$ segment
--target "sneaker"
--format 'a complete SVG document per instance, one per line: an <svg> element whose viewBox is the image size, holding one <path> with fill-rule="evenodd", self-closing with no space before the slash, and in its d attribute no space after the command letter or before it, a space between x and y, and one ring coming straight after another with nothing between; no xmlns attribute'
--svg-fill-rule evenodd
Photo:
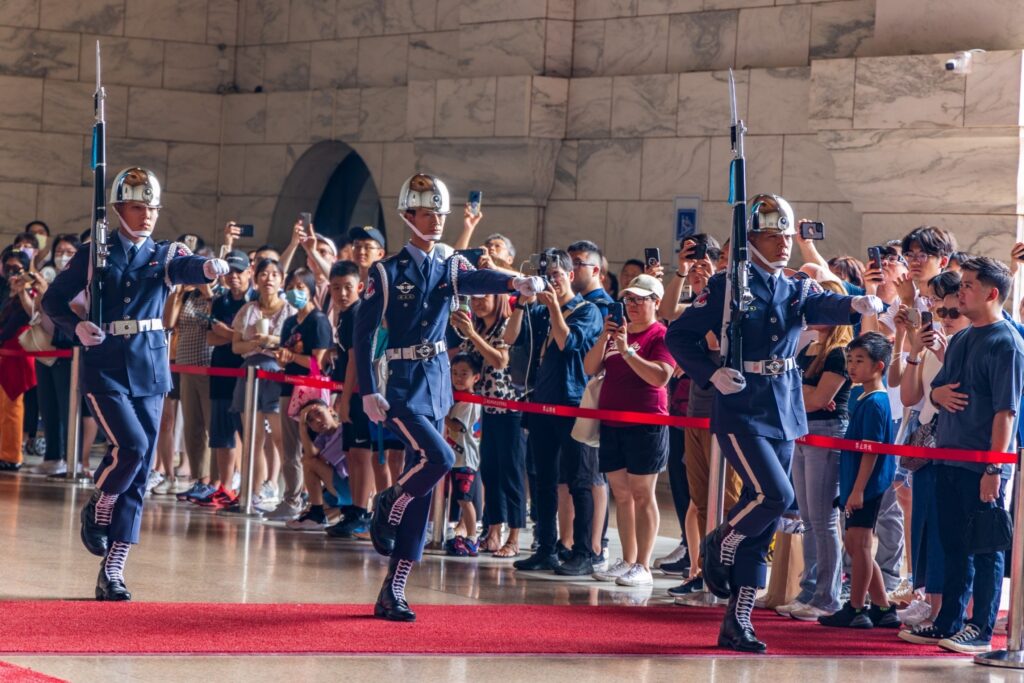
<svg viewBox="0 0 1024 683"><path fill-rule="evenodd" d="M672 552L665 556L654 561L653 567L656 569L661 569L663 564L673 564L687 557L688 553L686 543L680 543Z"/></svg>
<svg viewBox="0 0 1024 683"><path fill-rule="evenodd" d="M599 572L607 570L610 563L608 549L604 546L600 555L593 556L593 565L594 571Z"/></svg>
<svg viewBox="0 0 1024 683"><path fill-rule="evenodd" d="M920 625L927 621L931 618L932 610L932 606L924 600L914 599L906 608L901 610L897 610L897 615L901 623L911 627Z"/></svg>
<svg viewBox="0 0 1024 683"><path fill-rule="evenodd" d="M165 477L161 482L152 489L152 495L167 495L171 493L176 480L174 477L167 478Z"/></svg>
<svg viewBox="0 0 1024 683"><path fill-rule="evenodd" d="M591 577L595 580L602 582L613 582L628 571L632 565L626 562L622 558L617 558L615 562L609 567L602 571L595 570Z"/></svg>
<svg viewBox="0 0 1024 683"><path fill-rule="evenodd" d="M840 610L832 615L819 617L818 623L825 626L842 628L865 629L871 629L874 625L868 614L867 608L854 608L848 600Z"/></svg>
<svg viewBox="0 0 1024 683"><path fill-rule="evenodd" d="M965 653L982 653L991 651L991 642L982 638L980 629L975 624L967 623L959 632L952 636L938 641L937 645L944 649L956 652Z"/></svg>
<svg viewBox="0 0 1024 683"><path fill-rule="evenodd" d="M812 605L804 605L803 607L790 611L789 616L795 620L809 622L817 622L819 618L831 616L834 612L815 607Z"/></svg>
<svg viewBox="0 0 1024 683"><path fill-rule="evenodd" d="M868 615L874 626L881 628L900 628L901 624L895 604L890 604L889 608L884 609L875 605L871 605L868 609Z"/></svg>
<svg viewBox="0 0 1024 683"><path fill-rule="evenodd" d="M326 520L322 521L317 521L305 515L296 519L287 521L285 525L288 529L300 531L323 531L327 525Z"/></svg>
<svg viewBox="0 0 1024 683"><path fill-rule="evenodd" d="M447 556L466 557L469 555L466 545L466 539L461 536L456 536L445 542L444 546Z"/></svg>
<svg viewBox="0 0 1024 683"><path fill-rule="evenodd" d="M574 553L570 559L562 563L554 570L556 575L567 576L585 576L592 575L594 571L593 558L592 553Z"/></svg>
<svg viewBox="0 0 1024 683"><path fill-rule="evenodd" d="M678 586L670 588L666 591L669 595L677 598L695 593L702 592L704 588L702 576L698 576L687 580Z"/></svg>
<svg viewBox="0 0 1024 683"><path fill-rule="evenodd" d="M479 553L479 543L477 538L468 538L468 537L464 539L464 543L467 553L469 557L477 557Z"/></svg>
<svg viewBox="0 0 1024 683"><path fill-rule="evenodd" d="M300 516L302 510L286 502L282 502L272 510L264 514L263 518L267 521L287 521L292 520Z"/></svg>
<svg viewBox="0 0 1024 683"><path fill-rule="evenodd" d="M239 471L235 471L232 479L231 486L231 490L236 491L240 489L241 483L241 476Z"/></svg>
<svg viewBox="0 0 1024 683"><path fill-rule="evenodd" d="M898 637L908 642L916 644L936 644L952 635L938 630L933 626L920 626L907 630L903 630L898 633Z"/></svg>
<svg viewBox="0 0 1024 683"><path fill-rule="evenodd" d="M190 494L186 494L185 499L186 501L194 504L198 504L210 500L218 488L210 484L206 483L207 484L199 484L194 493Z"/></svg>
<svg viewBox="0 0 1024 683"><path fill-rule="evenodd" d="M264 481L261 485L258 491L258 495L262 501L266 502L275 501L278 499L278 495L277 486L272 482L268 481Z"/></svg>
<svg viewBox="0 0 1024 683"><path fill-rule="evenodd" d="M189 496L194 495L199 489L203 485L197 480L192 482L190 486L187 489L176 494L176 499L183 502L187 500Z"/></svg>
<svg viewBox="0 0 1024 683"><path fill-rule="evenodd" d="M649 586L653 586L653 578L650 570L638 563L635 563L623 574L616 579L616 584L620 586L634 587Z"/></svg>
<svg viewBox="0 0 1024 683"><path fill-rule="evenodd" d="M909 605L916 599L916 593L911 583L906 579L901 579L899 585L892 591L888 595L889 602L902 607Z"/></svg>
<svg viewBox="0 0 1024 683"><path fill-rule="evenodd" d="M147 493L151 492L152 490L164 480L164 475L156 471L152 470L148 473L146 488Z"/></svg>
<svg viewBox="0 0 1024 683"><path fill-rule="evenodd" d="M808 606L807 604L797 600L794 600L790 602L776 607L774 611L781 616L790 616L791 612L798 609L802 609Z"/></svg>
<svg viewBox="0 0 1024 683"><path fill-rule="evenodd" d="M175 495L187 492L191 489L192 485L187 477L181 477L176 475L171 478L173 482L170 492Z"/></svg>
<svg viewBox="0 0 1024 683"><path fill-rule="evenodd" d="M565 562L572 558L573 554L573 551L565 546L561 541L557 541L555 549L555 553L560 562Z"/></svg>
<svg viewBox="0 0 1024 683"><path fill-rule="evenodd" d="M841 602L848 602L851 595L852 587L849 575L844 575L842 581L840 594L839 598Z"/></svg>
<svg viewBox="0 0 1024 683"><path fill-rule="evenodd" d="M64 460L45 460L28 470L32 474L36 474L48 476L56 476L65 474L67 471L67 466Z"/></svg>
<svg viewBox="0 0 1024 683"><path fill-rule="evenodd" d="M217 488L213 494L208 498L196 503L203 507L221 509L229 506L237 501L237 497L233 495L221 486Z"/></svg>
<svg viewBox="0 0 1024 683"><path fill-rule="evenodd" d="M667 576L686 576L690 574L691 564L690 558L686 556L672 563L665 562L660 567L661 573Z"/></svg>
<svg viewBox="0 0 1024 683"><path fill-rule="evenodd" d="M0 460L0 471L5 472L16 472L21 469L22 465L21 463L12 462L3 460Z"/></svg>

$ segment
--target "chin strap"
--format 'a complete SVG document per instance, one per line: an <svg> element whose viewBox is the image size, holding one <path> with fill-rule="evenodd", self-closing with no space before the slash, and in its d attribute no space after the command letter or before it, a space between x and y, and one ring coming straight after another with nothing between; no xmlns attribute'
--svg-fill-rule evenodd
<svg viewBox="0 0 1024 683"><path fill-rule="evenodd" d="M412 222L409 221L402 212L399 212L400 217L411 230L421 239L428 241L440 241L442 235L426 235L419 231Z"/></svg>
<svg viewBox="0 0 1024 683"><path fill-rule="evenodd" d="M777 272L782 269L787 265L788 261L770 261L752 244L748 242L747 249L755 255L765 264Z"/></svg>
<svg viewBox="0 0 1024 683"><path fill-rule="evenodd" d="M136 231L129 227L117 210L111 205L111 209L118 219L121 227L128 233L137 239L148 238L152 235L152 230L148 231Z"/></svg>

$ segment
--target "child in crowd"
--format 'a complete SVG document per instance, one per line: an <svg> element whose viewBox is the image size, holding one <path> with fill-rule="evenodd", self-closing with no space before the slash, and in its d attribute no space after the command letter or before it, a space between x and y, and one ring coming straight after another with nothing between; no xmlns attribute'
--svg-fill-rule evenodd
<svg viewBox="0 0 1024 683"><path fill-rule="evenodd" d="M338 415L321 400L316 399L302 407L299 416L299 433L302 449L302 464L305 484L309 495L309 507L301 516L286 523L289 529L322 531L327 524L324 489L329 493L336 508L351 503L347 481L348 474L342 436L343 430Z"/></svg>
<svg viewBox="0 0 1024 683"><path fill-rule="evenodd" d="M893 483L896 466L895 459L889 455L842 451L840 458L840 482L838 503L846 518L845 548L852 561L852 587L849 599L836 614L819 617L818 622L827 626L851 628L870 628L875 627L898 628L900 624L895 607L889 603L880 568L872 554L874 528L879 512L882 496ZM876 332L866 332L848 345L847 368L851 383L862 385L863 392L856 400L845 438L891 444L895 437L888 395L882 380L892 355L892 342ZM865 604L869 595L871 600L870 608Z"/></svg>
<svg viewBox="0 0 1024 683"><path fill-rule="evenodd" d="M445 420L445 437L455 454L455 462L451 472L452 495L459 505L461 516L455 537L445 546L449 555L476 557L478 553L478 543L476 531L477 517L474 505L472 489L480 464L480 435L481 405L462 401L456 401ZM478 357L460 353L452 359L452 384L455 391L471 392L481 376L482 368Z"/></svg>

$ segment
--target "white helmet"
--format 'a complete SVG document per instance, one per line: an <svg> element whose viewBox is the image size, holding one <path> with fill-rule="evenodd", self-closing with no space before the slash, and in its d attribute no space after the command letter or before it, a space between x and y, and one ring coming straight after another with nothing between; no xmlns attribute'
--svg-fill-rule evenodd
<svg viewBox="0 0 1024 683"><path fill-rule="evenodd" d="M160 209L161 187L155 173L140 167L129 167L119 172L115 177L111 186L109 204L117 204L127 202L138 202L155 209Z"/></svg>
<svg viewBox="0 0 1024 683"><path fill-rule="evenodd" d="M754 233L771 233L785 235L796 235L794 212L789 202L780 196L773 194L759 194L754 197L751 204L748 231Z"/></svg>
<svg viewBox="0 0 1024 683"><path fill-rule="evenodd" d="M448 189L442 181L435 176L421 173L417 173L405 181L400 191L398 199L398 212L403 213L420 208L427 209L441 215L446 215L450 213L450 202Z"/></svg>

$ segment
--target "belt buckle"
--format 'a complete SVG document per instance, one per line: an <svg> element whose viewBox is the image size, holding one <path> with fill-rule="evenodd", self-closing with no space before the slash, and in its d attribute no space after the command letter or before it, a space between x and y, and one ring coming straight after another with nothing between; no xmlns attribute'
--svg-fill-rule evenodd
<svg viewBox="0 0 1024 683"><path fill-rule="evenodd" d="M414 347L414 352L417 358L421 360L426 360L432 357L434 350L434 345L431 343L425 342Z"/></svg>
<svg viewBox="0 0 1024 683"><path fill-rule="evenodd" d="M766 374L773 375L778 375L784 373L785 365L784 361L777 359L764 362L764 369Z"/></svg>
<svg viewBox="0 0 1024 683"><path fill-rule="evenodd" d="M116 336L125 336L137 333L138 329L138 322L135 320L121 320L113 322L113 334Z"/></svg>

